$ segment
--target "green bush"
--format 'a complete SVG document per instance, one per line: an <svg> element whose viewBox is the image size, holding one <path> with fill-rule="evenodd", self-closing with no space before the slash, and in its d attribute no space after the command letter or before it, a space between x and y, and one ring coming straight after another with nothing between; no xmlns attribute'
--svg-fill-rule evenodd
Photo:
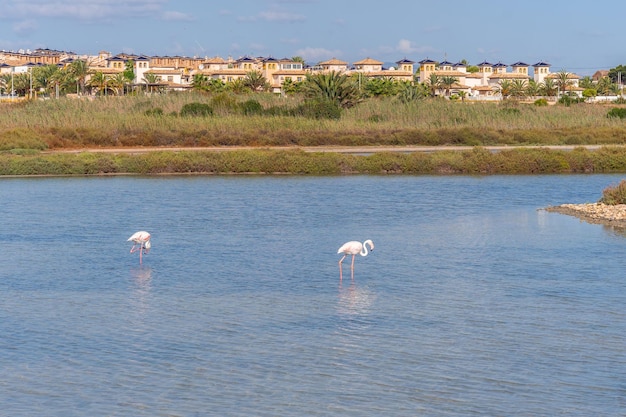
<svg viewBox="0 0 626 417"><path fill-rule="evenodd" d="M153 108L145 111L144 114L147 116L162 116L164 113L162 108Z"/></svg>
<svg viewBox="0 0 626 417"><path fill-rule="evenodd" d="M626 118L626 108L611 108L607 114L607 117L612 118L618 118L622 119Z"/></svg>
<svg viewBox="0 0 626 417"><path fill-rule="evenodd" d="M201 117L209 116L213 114L213 110L208 104L195 102L193 103L188 103L183 106L180 112L180 116L203 116Z"/></svg>
<svg viewBox="0 0 626 417"><path fill-rule="evenodd" d="M329 100L324 100L314 99L312 100L307 100L302 104L295 108L293 112L293 116L301 116L314 119L333 119L337 120L341 118L341 108L336 102Z"/></svg>
<svg viewBox="0 0 626 417"><path fill-rule="evenodd" d="M263 107L257 100L251 99L246 101L239 104L239 108L244 115L261 115L264 111Z"/></svg>
<svg viewBox="0 0 626 417"><path fill-rule="evenodd" d="M603 190L603 194L599 202L609 205L626 204L626 180L622 180L618 185L614 186L610 186Z"/></svg>
<svg viewBox="0 0 626 417"><path fill-rule="evenodd" d="M47 145L36 132L30 129L23 128L19 128L1 132L0 133L0 150L4 151L20 149L27 149L42 150L47 149Z"/></svg>
<svg viewBox="0 0 626 417"><path fill-rule="evenodd" d="M535 100L533 104L540 107L543 106L547 106L548 104L547 100L544 98L539 99Z"/></svg>

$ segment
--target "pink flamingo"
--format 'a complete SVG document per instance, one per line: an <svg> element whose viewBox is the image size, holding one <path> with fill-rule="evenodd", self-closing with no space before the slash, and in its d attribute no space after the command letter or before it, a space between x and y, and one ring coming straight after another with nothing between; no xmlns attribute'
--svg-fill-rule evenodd
<svg viewBox="0 0 626 417"><path fill-rule="evenodd" d="M143 231L138 231L131 236L127 241L131 241L134 243L132 248L130 249L130 253L135 253L133 252L139 251L140 257L140 264L142 264L142 253L149 253L151 246L151 241L150 243L151 236L149 232Z"/></svg>
<svg viewBox="0 0 626 417"><path fill-rule="evenodd" d="M337 253L344 253L343 257L339 260L340 280L342 280L342 263L348 255L352 255L351 272L351 276L354 280L354 267L355 255L359 254L362 256L367 256L368 252L366 244L370 246L370 251L374 251L374 243L368 239L362 243L357 241L352 241L348 242L343 245L338 249Z"/></svg>

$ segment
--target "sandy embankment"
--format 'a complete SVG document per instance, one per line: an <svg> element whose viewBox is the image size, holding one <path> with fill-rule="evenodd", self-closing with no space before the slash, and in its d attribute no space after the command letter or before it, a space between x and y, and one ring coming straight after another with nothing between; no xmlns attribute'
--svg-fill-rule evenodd
<svg viewBox="0 0 626 417"><path fill-rule="evenodd" d="M546 211L559 213L574 216L589 223L626 227L626 204L616 205L608 205L601 203L589 203L585 204L564 204L557 206L553 206L545 208Z"/></svg>

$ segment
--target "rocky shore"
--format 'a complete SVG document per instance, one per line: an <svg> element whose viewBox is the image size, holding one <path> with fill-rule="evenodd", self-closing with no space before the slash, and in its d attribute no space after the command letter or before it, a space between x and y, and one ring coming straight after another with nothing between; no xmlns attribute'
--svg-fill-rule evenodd
<svg viewBox="0 0 626 417"><path fill-rule="evenodd" d="M557 206L552 206L545 208L546 211L559 213L574 216L589 223L626 227L626 204L616 205L608 205L601 203L589 203L585 204L564 204Z"/></svg>

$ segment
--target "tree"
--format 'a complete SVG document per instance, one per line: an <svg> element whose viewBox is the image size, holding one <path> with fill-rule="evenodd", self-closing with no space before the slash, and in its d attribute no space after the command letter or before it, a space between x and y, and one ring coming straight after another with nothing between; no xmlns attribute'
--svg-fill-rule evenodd
<svg viewBox="0 0 626 417"><path fill-rule="evenodd" d="M400 101L406 104L418 100L423 99L428 96L428 92L424 85L425 84L415 84L408 82L404 82L399 85L397 96Z"/></svg>
<svg viewBox="0 0 626 417"><path fill-rule="evenodd" d="M135 64L134 60L131 59L125 62L125 68L122 74L124 79L126 84L130 84L134 82L135 78L135 74L134 70Z"/></svg>
<svg viewBox="0 0 626 417"><path fill-rule="evenodd" d="M34 87L40 88L47 94L51 95L54 90L60 85L61 81L59 72L60 72L59 68L55 65L45 65L47 66L33 68L32 71L33 83Z"/></svg>
<svg viewBox="0 0 626 417"><path fill-rule="evenodd" d="M599 95L603 95L604 96L609 95L612 90L612 86L613 84L611 80L608 76L604 76L606 77L603 77L599 80L598 81L596 85L596 89Z"/></svg>
<svg viewBox="0 0 626 417"><path fill-rule="evenodd" d="M565 70L560 70L556 75L556 84L558 88L562 93L566 93L573 85L574 81L570 79L570 74Z"/></svg>
<svg viewBox="0 0 626 417"><path fill-rule="evenodd" d="M112 88L116 95L123 95L124 91L124 87L127 83L127 79L122 72L117 74L109 78L108 83L108 87Z"/></svg>
<svg viewBox="0 0 626 417"><path fill-rule="evenodd" d="M249 88L252 92L267 91L270 89L270 86L266 79L261 72L257 71L251 71L246 73L246 75L243 81L245 86Z"/></svg>
<svg viewBox="0 0 626 417"><path fill-rule="evenodd" d="M149 92L152 93L155 86L159 89L161 87L158 85L161 81L161 77L151 72L145 72L142 81L146 86L147 91L149 86Z"/></svg>
<svg viewBox="0 0 626 417"><path fill-rule="evenodd" d="M594 83L591 77L589 76L584 76L579 82L579 86L582 88L588 89L590 88L594 88Z"/></svg>
<svg viewBox="0 0 626 417"><path fill-rule="evenodd" d="M96 90L96 93L100 95L105 95L108 85L108 77L101 71L96 71L91 77L88 83L88 86Z"/></svg>
<svg viewBox="0 0 626 417"><path fill-rule="evenodd" d="M518 99L526 96L527 86L527 84L526 80L517 79L512 81L511 86L511 96L518 98Z"/></svg>
<svg viewBox="0 0 626 417"><path fill-rule="evenodd" d="M458 82L458 78L451 76L444 76L439 79L439 84L444 90L444 94L449 97L450 95L450 91L454 84Z"/></svg>
<svg viewBox="0 0 626 417"><path fill-rule="evenodd" d="M537 82L533 80L529 80L526 84L526 95L530 97L535 97L540 95L540 86Z"/></svg>
<svg viewBox="0 0 626 417"><path fill-rule="evenodd" d="M428 87L431 97L435 97L437 95L437 91L440 87L440 79L438 75L433 73L431 73L428 79L425 81L425 85Z"/></svg>
<svg viewBox="0 0 626 417"><path fill-rule="evenodd" d="M334 71L328 73L308 74L303 85L303 91L307 97L329 101L335 103L340 107L347 108L354 106L360 101L360 95L358 89L358 85L348 75Z"/></svg>
<svg viewBox="0 0 626 417"><path fill-rule="evenodd" d="M513 88L511 80L505 79L501 80L498 86L498 90L504 100L506 100L512 93L512 88Z"/></svg>
<svg viewBox="0 0 626 417"><path fill-rule="evenodd" d="M626 77L626 65L618 65L618 66L609 70L608 76L611 80L612 82L617 83L621 82L623 85Z"/></svg>
<svg viewBox="0 0 626 417"><path fill-rule="evenodd" d="M558 90L553 79L546 78L542 84L540 84L539 90L540 94L547 97L551 97L556 96Z"/></svg>
<svg viewBox="0 0 626 417"><path fill-rule="evenodd" d="M226 84L226 89L236 94L241 94L251 90L250 89L242 78L238 78Z"/></svg>
<svg viewBox="0 0 626 417"><path fill-rule="evenodd" d="M393 96L397 94L398 88L398 84L394 80L389 77L384 77L382 78L368 78L364 84L363 88L366 95L372 97L387 96Z"/></svg>
<svg viewBox="0 0 626 417"><path fill-rule="evenodd" d="M301 84L301 82L294 82L292 78L287 77L284 81L281 86L282 92L285 94L292 94L296 93L300 90Z"/></svg>
<svg viewBox="0 0 626 417"><path fill-rule="evenodd" d="M76 94L84 94L87 75L89 74L89 68L87 62L83 60L75 60L69 65L68 72L75 80L77 88Z"/></svg>

